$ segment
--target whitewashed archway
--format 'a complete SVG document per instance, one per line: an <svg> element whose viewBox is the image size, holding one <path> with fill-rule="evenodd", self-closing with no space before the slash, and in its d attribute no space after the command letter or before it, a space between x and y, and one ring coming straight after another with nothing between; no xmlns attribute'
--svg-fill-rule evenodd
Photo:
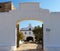
<svg viewBox="0 0 60 51"><path fill-rule="evenodd" d="M60 18L60 12L49 12L49 10L47 9L43 9L39 7L39 3L37 3L31 2L33 3L29 2L31 3L22 3L20 4L18 9L12 11L1 13L0 14L0 51L13 51L11 50L16 49L16 34L15 30L17 21L28 20L35 20L42 21L44 25L43 28L43 32L44 30L43 34L44 34L43 38L44 44L44 50L47 51L60 51L60 39L59 41L60 37L60 33L59 35L60 31L60 27L59 29L60 25L60 22L59 24Z"/></svg>
<svg viewBox="0 0 60 51"><path fill-rule="evenodd" d="M46 40L46 33L45 30L47 25L46 24L48 22L49 12L48 10L42 9L39 7L39 3L22 3L20 4L20 8L16 10L10 11L9 12L5 12L0 14L0 23L1 25L0 25L0 33L2 33L0 34L0 38L2 38L0 39L0 48L2 51L3 49L7 51L11 50L16 49L16 46L17 44L16 43L17 43L17 40L16 39L18 38L16 37L16 31L15 31L16 30L16 23L23 20L38 20L38 21L43 21L44 22L44 44L46 44L45 41ZM45 45L44 45L44 48L45 48ZM32 7L34 7L32 8ZM3 38L3 37L5 37ZM2 48L4 48L2 49ZM5 35L5 36L4 35Z"/></svg>

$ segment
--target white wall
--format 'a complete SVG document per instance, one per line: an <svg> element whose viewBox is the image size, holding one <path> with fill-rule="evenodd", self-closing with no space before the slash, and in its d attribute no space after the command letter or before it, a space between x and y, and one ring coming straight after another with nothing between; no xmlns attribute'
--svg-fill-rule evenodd
<svg viewBox="0 0 60 51"><path fill-rule="evenodd" d="M6 12L5 13L0 13L0 47L2 47L4 49L4 48L7 48L10 47L10 48L14 46L17 44L15 43L15 26L17 26L15 25L15 21L12 15L9 13ZM0 49L1 49L1 48ZM1 51L1 50L0 51Z"/></svg>
<svg viewBox="0 0 60 51"><path fill-rule="evenodd" d="M50 51L60 51L60 39L59 41L60 37L60 22L59 24L60 20L60 13L58 12L53 13L55 12L51 12L50 16L48 17L50 17L48 22L47 22L49 27L48 28L52 31L48 32L47 36L48 34L48 44L46 45L47 49L47 51L49 50Z"/></svg>
<svg viewBox="0 0 60 51"><path fill-rule="evenodd" d="M28 36L29 37L33 37L35 41L35 37L32 31L26 31L22 31L24 36L24 40L26 40ZM31 32L31 34L28 33ZM24 33L26 32L26 34Z"/></svg>
<svg viewBox="0 0 60 51"><path fill-rule="evenodd" d="M44 25L43 28L44 26L44 38L43 36L44 40L44 47L45 51L60 51L60 39L59 41L60 37L60 33L59 35L60 31L59 28L60 30L59 26L60 28L60 22L59 24L60 20L60 13L54 13L50 12L46 9L43 9L39 8L39 3L21 3L20 7L19 8L19 9L8 12L2 13L0 13L0 51L9 51L9 49L11 49L15 47L16 45L16 36L15 32L16 24L17 20L21 20L20 21L28 19L29 20L31 19L34 20L32 19L37 20L41 21L39 20L43 21ZM51 30L52 31L47 32L46 29L47 28Z"/></svg>

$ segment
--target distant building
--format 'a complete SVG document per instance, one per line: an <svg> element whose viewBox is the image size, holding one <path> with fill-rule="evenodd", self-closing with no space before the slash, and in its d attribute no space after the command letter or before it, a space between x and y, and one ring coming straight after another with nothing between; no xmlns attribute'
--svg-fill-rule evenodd
<svg viewBox="0 0 60 51"><path fill-rule="evenodd" d="M21 30L19 30L23 33L24 37L24 40L28 41L32 40L30 41L35 41L35 36L32 31L33 29L33 28L30 23L29 26L25 28L21 28Z"/></svg>
<svg viewBox="0 0 60 51"><path fill-rule="evenodd" d="M14 10L15 9L13 5L13 2L12 4L9 0L9 2L1 2L0 5L0 12L8 12L10 10Z"/></svg>

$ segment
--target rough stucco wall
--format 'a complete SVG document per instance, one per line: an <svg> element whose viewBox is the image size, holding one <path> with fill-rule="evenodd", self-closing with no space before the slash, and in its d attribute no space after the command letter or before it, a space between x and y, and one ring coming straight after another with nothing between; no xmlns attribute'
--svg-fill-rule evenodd
<svg viewBox="0 0 60 51"><path fill-rule="evenodd" d="M7 38L9 35L12 35L8 32L11 31L10 28L9 28L12 23L10 21L11 18L10 19L8 18L8 14L1 14L1 17L0 17L1 19L0 19L0 32L2 33L0 34L1 36L0 37L1 39L0 40L2 41L0 43L2 45L2 42L3 44L5 43L6 44L10 41L12 41L7 39L10 39L10 38ZM6 37L4 38L4 37ZM8 42L7 41L8 40ZM4 36L4 37L3 36ZM5 42L4 42L5 41Z"/></svg>
<svg viewBox="0 0 60 51"><path fill-rule="evenodd" d="M0 50L2 46L3 48L4 46L3 50L6 46L6 49L9 45L10 47L11 49L11 46L15 46L16 45L15 42L15 29L14 31L15 27L15 21L12 15L8 12L3 12L5 13L0 13Z"/></svg>
<svg viewBox="0 0 60 51"><path fill-rule="evenodd" d="M59 40L60 38L59 38L60 37L60 34L59 33L60 33L60 30L59 30L60 28L59 27L60 27L60 23L59 22L60 21L60 12L51 12L47 21L45 22L46 28L50 29L50 31L48 32L47 31L45 32L45 36L44 37L48 39L43 40L46 42L44 42L45 43L44 45L45 45L45 47L47 50L46 51L60 51L60 40ZM45 30L46 30L46 29Z"/></svg>
<svg viewBox="0 0 60 51"><path fill-rule="evenodd" d="M49 27L52 30L49 32L49 37L50 39L49 39L49 44L50 44L50 46L56 46L57 45L58 46L58 44L60 43L60 41L59 41L59 33L60 33L59 29L60 23L59 23L59 16L60 16L59 13L51 13L51 15L50 15L49 23L48 23ZM51 37L51 38L50 37Z"/></svg>
<svg viewBox="0 0 60 51"><path fill-rule="evenodd" d="M6 47L6 46L16 46L16 38L15 37L16 37L16 34L15 34L16 22L17 22L17 20L23 21L22 20L27 20L28 19L29 20L30 19L30 20L33 20L34 19L34 20L39 20L40 21L40 20L44 22L44 25L48 18L46 19L46 17L48 17L49 14L48 14L49 13L48 10L44 10L43 12L41 9L38 7L37 6L39 6L39 4L38 3L34 3L34 6L33 3L31 4L31 3L25 3L26 5L23 5L20 7L20 9L17 10L14 10L9 12L2 13L0 14L0 32L1 34L0 34L0 38L2 38L0 39L0 48L1 46L5 46ZM27 9L26 5L29 6ZM44 39L47 37L44 37ZM24 10L23 8L25 8ZM34 7L32 8L32 7ZM44 32L46 32L44 31ZM3 37L5 37L3 38ZM29 5L30 5L30 6ZM32 6L33 5L33 6ZM36 5L36 6L35 5ZM35 7L36 7L36 8ZM45 33L44 33L45 34ZM46 43L45 44L46 44Z"/></svg>
<svg viewBox="0 0 60 51"><path fill-rule="evenodd" d="M39 21L43 21L44 26L43 27L44 28L44 37L43 38L44 38L44 48L46 48L47 51L49 51L49 48L51 51L53 51L54 49L59 50L60 47L60 41L59 38L60 38L60 36L59 36L60 34L59 33L60 33L59 29L60 23L59 22L60 20L59 21L60 13L51 13L47 9L42 9L38 7L40 5L37 3L34 4L34 3L31 4L31 3L26 3L25 4L24 3L20 5L20 8L16 10L14 10L9 12L5 12L5 13L0 13L0 49L1 49L1 47L4 47L4 48L9 46L9 48L14 48L10 46L16 46L16 34L15 34L16 22L17 22L17 20L23 21L22 20L39 20ZM51 31L50 32L46 32L46 28L50 29ZM58 48L56 48L57 46ZM27 7L27 6L29 6ZM4 46L6 46L4 47ZM50 48L51 47L51 48Z"/></svg>
<svg viewBox="0 0 60 51"><path fill-rule="evenodd" d="M18 10L13 11L14 13L12 13L16 19L16 22L18 20L22 21L22 20L38 20L38 21L43 21L44 24L44 48L46 47L47 44L47 38L46 38L46 28L48 25L47 25L48 19L49 19L49 15L50 15L49 11L47 9L42 9L38 7L35 8L34 4L33 6L32 5L30 5L31 3L25 3L26 5L23 4L20 5L21 7ZM29 5L32 6L33 8L26 7L29 6ZM36 6L39 6L39 4L37 4L37 3L35 4ZM26 5L28 5L26 6ZM11 11L10 11L11 12ZM18 16L17 16L18 15Z"/></svg>

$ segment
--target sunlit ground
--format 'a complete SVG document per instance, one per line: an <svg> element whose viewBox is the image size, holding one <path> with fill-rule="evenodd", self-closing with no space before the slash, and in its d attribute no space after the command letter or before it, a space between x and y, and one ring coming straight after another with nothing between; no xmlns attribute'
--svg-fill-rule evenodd
<svg viewBox="0 0 60 51"><path fill-rule="evenodd" d="M26 44L24 44L20 45L20 47L16 50L19 51L41 51L42 46L40 44L28 43Z"/></svg>

